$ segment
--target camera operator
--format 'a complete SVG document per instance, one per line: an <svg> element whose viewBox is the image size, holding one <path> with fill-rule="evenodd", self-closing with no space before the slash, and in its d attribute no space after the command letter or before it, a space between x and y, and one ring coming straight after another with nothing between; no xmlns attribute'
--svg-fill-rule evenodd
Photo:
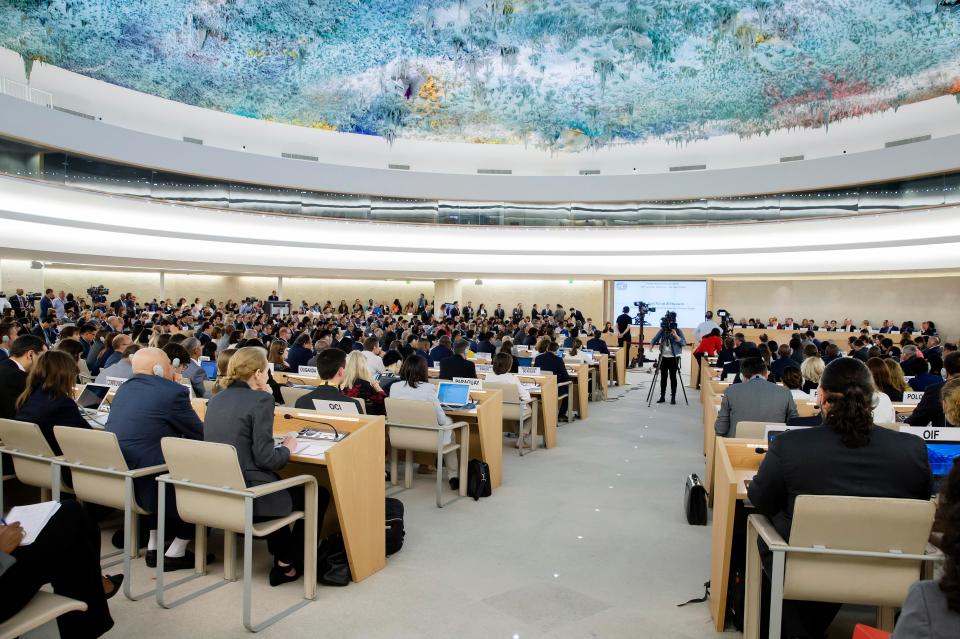
<svg viewBox="0 0 960 639"><path fill-rule="evenodd" d="M675 313L667 312L661 320L660 328L650 343L652 347L659 345L660 353L660 386L661 394L657 403L664 403L665 399L667 380L667 373L669 372L671 387L671 404L676 404L677 381L679 366L679 361L683 348L686 343L683 333L677 326Z"/></svg>
<svg viewBox="0 0 960 639"><path fill-rule="evenodd" d="M622 314L616 318L617 333L617 342L619 347L626 349L625 354L625 362L631 366L630 353L631 327L633 320L629 314L630 308L624 305ZM642 350L642 343L640 347Z"/></svg>

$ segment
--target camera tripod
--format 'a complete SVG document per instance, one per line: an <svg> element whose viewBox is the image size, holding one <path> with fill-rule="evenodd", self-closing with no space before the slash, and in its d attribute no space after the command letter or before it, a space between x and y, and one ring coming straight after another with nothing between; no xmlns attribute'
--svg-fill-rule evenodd
<svg viewBox="0 0 960 639"><path fill-rule="evenodd" d="M659 355L655 365L654 375L649 390L647 400L648 407L652 406L652 398L655 392L658 379L661 373L661 366L663 358L662 353ZM689 403L683 382L681 363L681 359L679 355L676 357L677 363L677 379L678 385L682 390L685 402L689 407Z"/></svg>

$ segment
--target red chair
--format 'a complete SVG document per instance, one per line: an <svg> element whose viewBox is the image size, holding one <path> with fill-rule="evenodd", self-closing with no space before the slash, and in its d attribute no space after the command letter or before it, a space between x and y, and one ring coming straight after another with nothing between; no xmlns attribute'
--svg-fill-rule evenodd
<svg viewBox="0 0 960 639"><path fill-rule="evenodd" d="M852 639L888 639L891 637L891 633L861 624L857 624L855 627Z"/></svg>

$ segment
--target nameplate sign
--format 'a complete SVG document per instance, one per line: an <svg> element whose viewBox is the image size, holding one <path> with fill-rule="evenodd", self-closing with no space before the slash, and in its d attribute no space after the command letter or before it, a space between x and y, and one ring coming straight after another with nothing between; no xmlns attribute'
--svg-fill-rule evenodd
<svg viewBox="0 0 960 639"><path fill-rule="evenodd" d="M271 373L275 372L275 364L271 362L268 362L268 368Z"/></svg>
<svg viewBox="0 0 960 639"><path fill-rule="evenodd" d="M914 426L900 426L900 432L915 435L927 441L960 441L960 428L912 427Z"/></svg>
<svg viewBox="0 0 960 639"><path fill-rule="evenodd" d="M521 366L517 368L520 375L541 375L541 368L533 366Z"/></svg>
<svg viewBox="0 0 960 639"><path fill-rule="evenodd" d="M493 356L489 353L483 353L477 352L479 353L475 353L475 358L478 360L491 361Z"/></svg>
<svg viewBox="0 0 960 639"><path fill-rule="evenodd" d="M208 356L201 356L200 360L201 362L208 361L212 361L210 357Z"/></svg>
<svg viewBox="0 0 960 639"><path fill-rule="evenodd" d="M123 378L107 376L105 382L106 380L106 385L112 388L116 388L123 384L126 380L126 378Z"/></svg>
<svg viewBox="0 0 960 639"><path fill-rule="evenodd" d="M478 364L474 366L478 372L483 373L493 373L493 366L486 364Z"/></svg>
<svg viewBox="0 0 960 639"><path fill-rule="evenodd" d="M356 404L351 401L347 402L328 400L322 400L314 399L313 402L315 410L321 413L346 414L358 415L359 411Z"/></svg>
<svg viewBox="0 0 960 639"><path fill-rule="evenodd" d="M460 384L468 384L472 390L482 390L482 380L480 379L459 377L453 377L452 382Z"/></svg>
<svg viewBox="0 0 960 639"><path fill-rule="evenodd" d="M319 376L317 367L305 366L298 366L298 374L308 376L318 377Z"/></svg>
<svg viewBox="0 0 960 639"><path fill-rule="evenodd" d="M918 405L923 396L925 392L908 391L903 393L903 399L902 403L909 405Z"/></svg>

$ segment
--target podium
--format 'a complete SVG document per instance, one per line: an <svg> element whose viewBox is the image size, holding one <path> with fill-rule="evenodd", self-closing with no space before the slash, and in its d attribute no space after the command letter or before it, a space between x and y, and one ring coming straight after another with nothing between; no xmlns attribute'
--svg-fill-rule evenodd
<svg viewBox="0 0 960 639"><path fill-rule="evenodd" d="M268 315L284 317L290 315L291 311L291 303L288 301L267 301L265 304L265 310Z"/></svg>

